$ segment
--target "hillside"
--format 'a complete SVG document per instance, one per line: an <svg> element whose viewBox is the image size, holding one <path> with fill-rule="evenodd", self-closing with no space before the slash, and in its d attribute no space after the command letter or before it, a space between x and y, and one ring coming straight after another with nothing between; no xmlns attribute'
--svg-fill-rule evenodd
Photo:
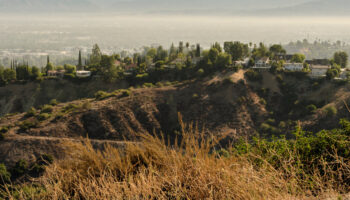
<svg viewBox="0 0 350 200"><path fill-rule="evenodd" d="M129 87L128 83L124 81L117 84L109 84L101 81L93 80L78 82L80 81L70 81L62 79L56 80L46 80L42 82L31 82L20 84L11 84L5 87L0 87L0 117L6 114L11 113L21 113L26 111L32 107L37 107L41 105L48 104L53 98L60 102L67 102L72 101L78 99L89 98L93 97L96 92L100 90L107 91L111 92L117 89L121 89Z"/></svg>
<svg viewBox="0 0 350 200"><path fill-rule="evenodd" d="M173 140L180 129L178 118L178 112L182 115L185 123L195 123L198 128L208 134L226 137L226 142L243 137L249 137L254 136L258 133L269 137L273 135L287 135L300 121L302 126L307 130L317 131L324 128L338 127L339 119L350 116L344 102L350 103L350 86L334 82L310 80L302 74L286 74L282 76L276 76L267 72L262 74L262 81L252 81L244 75L244 70L237 73L231 72L219 72L209 78L177 84L170 86L121 90L111 93L102 93L96 98L77 100L52 106L44 106L26 114L8 115L0 119L0 127L8 127L9 131L5 135L5 140L0 143L0 152L17 152L17 157L12 153L6 153L0 154L0 159L11 165L20 157L29 159L41 154L45 148L49 154L58 156L57 149L52 147L60 138L71 139L77 139L87 137L97 142L132 141L138 141L141 134L162 132ZM338 112L331 116L326 111L326 107L334 106ZM311 104L315 105L315 110L308 110ZM65 89L60 94L65 94ZM29 86L24 84L24 88Z"/></svg>

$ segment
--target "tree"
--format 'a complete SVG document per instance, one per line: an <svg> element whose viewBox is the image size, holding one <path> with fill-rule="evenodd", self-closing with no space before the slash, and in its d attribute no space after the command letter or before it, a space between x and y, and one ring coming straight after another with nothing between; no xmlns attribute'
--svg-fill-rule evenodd
<svg viewBox="0 0 350 200"><path fill-rule="evenodd" d="M221 43L215 42L213 46L212 44L212 48L213 48L217 49L220 54L222 52L222 48L220 44Z"/></svg>
<svg viewBox="0 0 350 200"><path fill-rule="evenodd" d="M224 49L226 53L230 54L233 60L235 61L240 60L248 56L249 54L249 49L248 45L241 43L237 41L235 42L225 42L224 45Z"/></svg>
<svg viewBox="0 0 350 200"><path fill-rule="evenodd" d="M184 48L183 43L181 40L179 43L178 53L183 53Z"/></svg>
<svg viewBox="0 0 350 200"><path fill-rule="evenodd" d="M200 44L197 44L196 47L196 51L195 55L196 57L200 57L201 55L201 49Z"/></svg>
<svg viewBox="0 0 350 200"><path fill-rule="evenodd" d="M272 62L270 70L272 73L275 73L283 70L283 61L275 61L273 62Z"/></svg>
<svg viewBox="0 0 350 200"><path fill-rule="evenodd" d="M252 56L254 59L259 58L265 57L269 56L270 53L267 48L263 43L260 43L258 48L256 47L255 46L252 52Z"/></svg>
<svg viewBox="0 0 350 200"><path fill-rule="evenodd" d="M219 52L216 48L212 47L209 51L208 56L209 61L214 64L214 62L215 64L218 58Z"/></svg>
<svg viewBox="0 0 350 200"><path fill-rule="evenodd" d="M96 43L93 47L91 56L90 57L90 64L95 65L100 63L101 61L102 54L100 49L98 45Z"/></svg>
<svg viewBox="0 0 350 200"><path fill-rule="evenodd" d="M31 68L27 66L23 65L16 67L16 76L17 80L27 80L31 78Z"/></svg>
<svg viewBox="0 0 350 200"><path fill-rule="evenodd" d="M113 82L117 80L118 78L119 72L117 68L114 64L114 57L105 55L104 54L101 58L101 72L104 78L107 82Z"/></svg>
<svg viewBox="0 0 350 200"><path fill-rule="evenodd" d="M76 71L76 67L74 65L66 64L64 65L64 69L65 69L67 74L74 74Z"/></svg>
<svg viewBox="0 0 350 200"><path fill-rule="evenodd" d="M306 57L305 56L305 55L297 53L292 56L291 62L296 63L303 63Z"/></svg>
<svg viewBox="0 0 350 200"><path fill-rule="evenodd" d="M32 68L32 79L35 79L40 77L41 75L40 69L38 67L34 66Z"/></svg>
<svg viewBox="0 0 350 200"><path fill-rule="evenodd" d="M215 62L216 67L221 68L227 67L231 65L232 63L231 55L230 55L226 53L223 52L219 54L217 59L216 64Z"/></svg>
<svg viewBox="0 0 350 200"><path fill-rule="evenodd" d="M13 80L16 80L16 71L11 69L5 69L3 72L3 77L5 82L7 83Z"/></svg>
<svg viewBox="0 0 350 200"><path fill-rule="evenodd" d="M168 56L168 52L165 50L164 50L162 46L159 46L157 50L156 56L155 57L155 61L160 61L160 60L164 61L166 60Z"/></svg>
<svg viewBox="0 0 350 200"><path fill-rule="evenodd" d="M49 64L48 62L45 68L45 72L47 73L49 71L54 69L54 68L53 64L49 62Z"/></svg>
<svg viewBox="0 0 350 200"><path fill-rule="evenodd" d="M4 78L4 69L1 65L0 70L0 86L2 86L6 84L6 82Z"/></svg>
<svg viewBox="0 0 350 200"><path fill-rule="evenodd" d="M154 60L157 54L157 49L153 48L152 48L148 49L148 50L146 55L152 59Z"/></svg>
<svg viewBox="0 0 350 200"><path fill-rule="evenodd" d="M339 76L339 73L337 69L331 69L327 70L327 71L326 75L327 79L332 80L330 79L334 79L334 78Z"/></svg>
<svg viewBox="0 0 350 200"><path fill-rule="evenodd" d="M169 51L169 56L170 60L172 60L176 59L177 56L176 49L173 43L172 44Z"/></svg>
<svg viewBox="0 0 350 200"><path fill-rule="evenodd" d="M82 60L81 50L79 50L79 55L77 68L80 70L82 70L83 67Z"/></svg>
<svg viewBox="0 0 350 200"><path fill-rule="evenodd" d="M282 54L286 54L286 50L282 47L283 46L279 44L275 44L271 46L269 50L274 58L276 57L276 55Z"/></svg>
<svg viewBox="0 0 350 200"><path fill-rule="evenodd" d="M340 51L341 52L337 52L334 54L334 58L333 58L335 63L341 66L341 68L346 68L348 63L348 54L346 52Z"/></svg>

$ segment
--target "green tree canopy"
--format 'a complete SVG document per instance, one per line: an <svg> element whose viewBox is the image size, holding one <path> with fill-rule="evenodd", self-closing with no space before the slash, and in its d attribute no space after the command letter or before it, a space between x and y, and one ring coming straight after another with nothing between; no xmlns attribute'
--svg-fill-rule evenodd
<svg viewBox="0 0 350 200"><path fill-rule="evenodd" d="M341 68L346 68L348 63L348 54L346 52L340 51L341 52L337 52L334 54L334 58L333 58L335 63L341 66Z"/></svg>
<svg viewBox="0 0 350 200"><path fill-rule="evenodd" d="M39 68L35 66L33 66L32 69L32 78L35 79L41 76L41 73Z"/></svg>
<svg viewBox="0 0 350 200"><path fill-rule="evenodd" d="M54 65L53 64L49 62L49 64L48 62L45 68L46 73L49 71L54 69Z"/></svg>
<svg viewBox="0 0 350 200"><path fill-rule="evenodd" d="M12 69L6 68L8 69L4 69L3 72L3 80L6 84L7 83L13 80L16 80L16 71Z"/></svg>
<svg viewBox="0 0 350 200"><path fill-rule="evenodd" d="M119 77L119 72L117 68L114 63L115 60L113 56L102 55L101 60L101 72L105 80L109 82L115 82Z"/></svg>
<svg viewBox="0 0 350 200"><path fill-rule="evenodd" d="M283 46L279 44L276 44L272 45L269 49L269 50L271 53L273 58L275 58L276 55L281 54L286 54L286 50L282 47Z"/></svg>
<svg viewBox="0 0 350 200"><path fill-rule="evenodd" d="M298 63L303 63L306 57L305 56L305 55L297 53L295 54L294 54L291 60L291 62Z"/></svg>
<svg viewBox="0 0 350 200"><path fill-rule="evenodd" d="M248 56L249 54L249 49L248 45L244 44L240 42L236 41L237 42L225 42L224 45L224 49L226 53L230 54L233 60L235 61L240 60Z"/></svg>
<svg viewBox="0 0 350 200"><path fill-rule="evenodd" d="M209 51L208 56L209 61L214 64L214 62L215 64L218 58L219 52L220 54L219 50L215 49L217 48L212 47Z"/></svg>
<svg viewBox="0 0 350 200"><path fill-rule="evenodd" d="M65 69L67 74L74 74L76 71L76 66L68 64L66 64L64 65L64 69Z"/></svg>
<svg viewBox="0 0 350 200"><path fill-rule="evenodd" d="M98 45L96 43L93 47L91 56L90 57L90 63L93 65L99 64L101 61L102 54L100 49Z"/></svg>
<svg viewBox="0 0 350 200"><path fill-rule="evenodd" d="M264 45L266 44L261 43L260 42L259 47L254 47L254 48L252 52L252 57L255 59L269 56L270 54L270 53L266 46Z"/></svg>

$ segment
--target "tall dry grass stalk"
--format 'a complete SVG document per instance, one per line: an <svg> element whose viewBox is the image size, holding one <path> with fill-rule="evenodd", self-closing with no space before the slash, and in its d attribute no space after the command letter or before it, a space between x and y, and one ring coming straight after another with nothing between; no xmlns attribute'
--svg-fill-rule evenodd
<svg viewBox="0 0 350 200"><path fill-rule="evenodd" d="M38 194L18 190L19 198L48 199L181 199L292 199L301 199L306 198L307 192L302 192L297 182L290 177L286 178L285 173L275 169L266 163L257 168L245 157L234 155L222 158L212 151L217 141L211 137L206 137L191 126L183 127L182 132L182 138L177 145L170 146L163 138L150 135L144 135L140 144L129 144L123 149L117 149L109 145L102 151L95 150L88 140L83 143L69 143L63 144L67 154L67 159L57 161L52 165L48 167L44 176L40 178L39 183L45 189Z"/></svg>

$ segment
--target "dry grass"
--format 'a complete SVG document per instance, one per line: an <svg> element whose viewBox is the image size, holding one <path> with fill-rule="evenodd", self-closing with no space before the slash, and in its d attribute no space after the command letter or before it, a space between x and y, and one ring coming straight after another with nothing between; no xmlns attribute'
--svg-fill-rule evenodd
<svg viewBox="0 0 350 200"><path fill-rule="evenodd" d="M37 181L43 189L39 193L37 190L29 191L22 189L16 190L16 198L23 199L308 199L312 198L311 192L307 191L293 178L298 176L286 176L285 171L278 171L265 162L258 169L245 157L234 155L222 157L212 151L217 142L214 138L207 138L190 127L183 127L183 136L179 145L171 146L161 138L148 135L144 136L141 144L130 144L124 149L118 149L108 146L102 151L96 151L87 140L84 144L78 143L70 143L64 144L68 159L58 161L47 168L46 174ZM8 192L9 198L15 197L13 193ZM333 191L324 191L329 194Z"/></svg>

